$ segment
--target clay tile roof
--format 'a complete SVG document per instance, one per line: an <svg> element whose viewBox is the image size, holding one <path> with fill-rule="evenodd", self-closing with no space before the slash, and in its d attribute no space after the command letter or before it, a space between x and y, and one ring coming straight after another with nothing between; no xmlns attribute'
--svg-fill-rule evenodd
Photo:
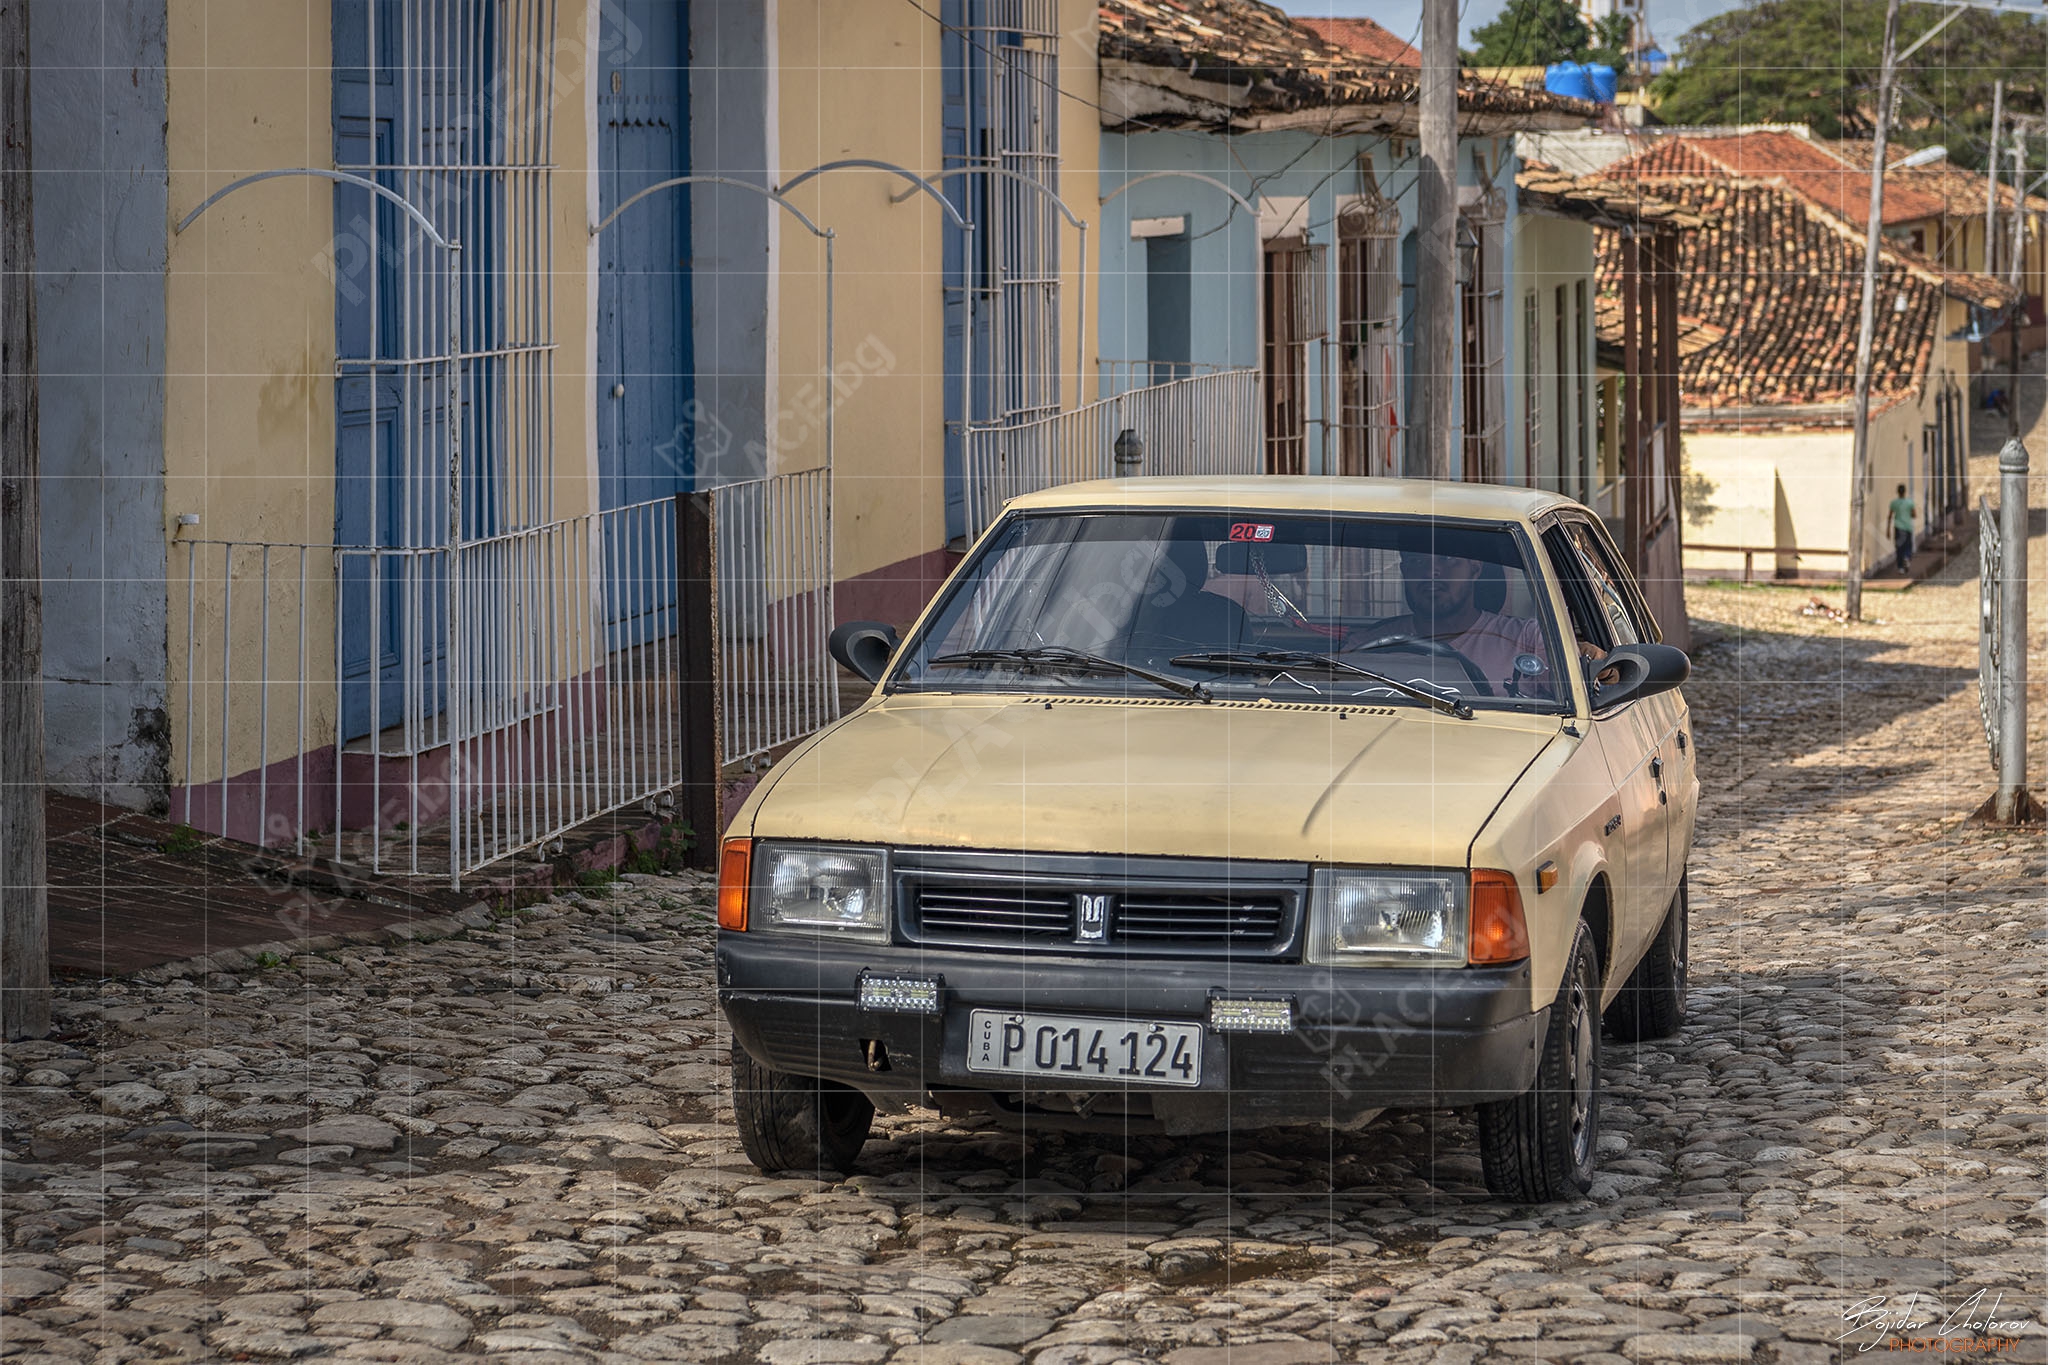
<svg viewBox="0 0 2048 1365"><path fill-rule="evenodd" d="M1852 397L1864 236L1790 183L1781 162L1771 174L1736 175L1693 158L1691 148L1672 140L1608 169L1602 178L1654 192L1699 214L1703 227L1676 235L1678 313L1722 334L1680 356L1681 402L1709 421L1716 409L1843 404ZM1993 307L2010 301L2010 290L1988 277L1949 271L1888 243L1880 256L1872 393L1883 404L1917 390L1944 324L1944 296L1955 296ZM1601 232L1601 280L1604 293L1618 289L1622 248L1617 232Z"/></svg>
<svg viewBox="0 0 2048 1365"><path fill-rule="evenodd" d="M1176 80L1207 83L1230 102L1238 117L1344 106L1382 107L1415 103L1420 79L1419 68L1340 46L1263 0L1099 0L1099 54L1105 60L1159 69ZM1527 125L1551 127L1599 119L1599 105L1480 80L1466 72L1459 82L1459 112L1538 120ZM1199 122L1192 114L1181 123Z"/></svg>
<svg viewBox="0 0 2048 1365"><path fill-rule="evenodd" d="M1986 182L1985 172L1968 170L1943 160L1926 166L1891 171L1887 176L1887 224L1909 220L1894 215L1888 203L1900 186L1941 201L1942 210L1952 216L1981 217L1985 210ZM1873 143L1867 140L1838 140L1827 143L1829 150L1852 166L1862 169L1869 167ZM2018 194L2006 179L1998 185L1998 201L2002 209L2009 211ZM2029 205L2037 211L2048 210L2048 197L2036 194L2028 196Z"/></svg>
<svg viewBox="0 0 2048 1365"><path fill-rule="evenodd" d="M1519 203L1525 210L1581 220L1608 227L1639 225L1685 230L1701 227L1705 220L1686 206L1644 191L1641 182L1620 183L1597 176L1574 177L1540 162L1525 162L1516 179Z"/></svg>
<svg viewBox="0 0 2048 1365"><path fill-rule="evenodd" d="M1293 16L1295 22L1332 44L1373 60L1395 66L1421 67L1421 55L1415 47L1369 18L1321 17Z"/></svg>
<svg viewBox="0 0 2048 1365"><path fill-rule="evenodd" d="M1677 136L1659 140L1657 148L1671 163L1700 168L1710 167L1737 176L1776 178L1837 217L1849 222L1866 222L1870 189L1867 150L1860 165L1837 153L1832 147L1788 131L1768 130L1701 137ZM1945 202L1908 182L1893 178L1887 180L1883 221L1888 225L1941 216Z"/></svg>

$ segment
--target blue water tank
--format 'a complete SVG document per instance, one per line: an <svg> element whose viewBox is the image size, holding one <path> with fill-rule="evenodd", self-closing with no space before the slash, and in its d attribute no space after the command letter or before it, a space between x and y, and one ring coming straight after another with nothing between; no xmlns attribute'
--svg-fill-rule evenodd
<svg viewBox="0 0 2048 1365"><path fill-rule="evenodd" d="M1614 68L1606 64L1595 63L1586 65L1594 92L1593 98L1600 103L1613 103L1616 97L1617 85L1617 74Z"/></svg>
<svg viewBox="0 0 2048 1365"><path fill-rule="evenodd" d="M1561 62L1548 65L1545 74L1545 88L1547 92L1566 97L1590 101L1598 99L1590 69L1585 63ZM1612 88L1612 74L1610 70L1610 93Z"/></svg>

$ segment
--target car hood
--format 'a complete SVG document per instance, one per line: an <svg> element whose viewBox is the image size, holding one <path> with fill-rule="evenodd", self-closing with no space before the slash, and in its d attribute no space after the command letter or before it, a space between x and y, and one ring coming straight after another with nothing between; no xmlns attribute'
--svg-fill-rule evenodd
<svg viewBox="0 0 2048 1365"><path fill-rule="evenodd" d="M1339 708L1260 701L1194 702L1142 699L901 694L871 702L786 758L740 813L734 833L907 846L1462 866L1473 837L1515 781L1559 730L1558 717L1484 712L1464 722L1418 707Z"/></svg>

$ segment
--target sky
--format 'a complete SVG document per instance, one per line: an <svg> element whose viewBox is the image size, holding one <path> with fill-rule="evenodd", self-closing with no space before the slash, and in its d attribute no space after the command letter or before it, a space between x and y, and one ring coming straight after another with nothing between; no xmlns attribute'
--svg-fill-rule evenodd
<svg viewBox="0 0 2048 1365"><path fill-rule="evenodd" d="M1308 16L1366 16L1413 43L1419 33L1421 0L1278 0L1280 7L1292 14ZM1741 0L1647 0L1648 25L1653 35L1668 51L1674 48L1682 34L1703 20L1737 7ZM1503 8L1504 0L1461 0L1461 41L1469 48L1473 29L1492 21Z"/></svg>

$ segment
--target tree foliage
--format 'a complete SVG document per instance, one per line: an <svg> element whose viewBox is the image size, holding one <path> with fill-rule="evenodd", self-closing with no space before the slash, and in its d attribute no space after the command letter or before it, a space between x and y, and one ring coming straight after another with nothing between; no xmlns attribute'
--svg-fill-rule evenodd
<svg viewBox="0 0 2048 1365"><path fill-rule="evenodd" d="M1668 124L1804 123L1826 138L1868 138L1874 129L1885 5L1842 3L1838 0L1760 0L1703 22L1685 35L1680 44L1681 62L1656 82L1660 117ZM2035 116L2042 112L2044 37L2042 26L2022 15L1967 10L1900 68L1901 95L1891 136L1905 148L1942 143L1956 164L1981 167L1985 155L1994 79L2007 81L2007 108ZM1948 15L1944 6L1903 6L1898 40L1901 51ZM2030 159L2039 165L2038 143Z"/></svg>
<svg viewBox="0 0 2048 1365"><path fill-rule="evenodd" d="M1603 61L1619 69L1625 63L1629 21L1621 15L1601 22L1597 33L1587 26L1573 0L1509 0L1500 15L1490 23L1472 31L1475 48L1463 57L1467 64L1485 67L1510 66L1543 66L1562 61Z"/></svg>

